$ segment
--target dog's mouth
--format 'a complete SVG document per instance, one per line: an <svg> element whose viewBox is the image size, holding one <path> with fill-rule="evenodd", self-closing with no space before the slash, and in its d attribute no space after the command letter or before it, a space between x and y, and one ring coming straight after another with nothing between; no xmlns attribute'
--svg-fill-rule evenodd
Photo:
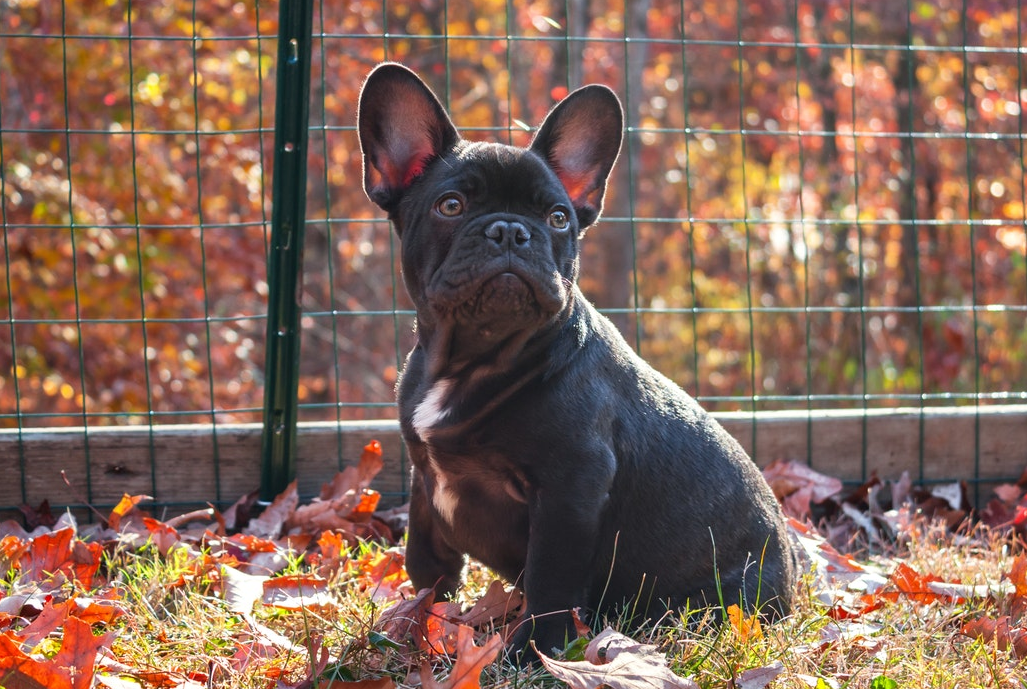
<svg viewBox="0 0 1027 689"><path fill-rule="evenodd" d="M547 320L562 308L565 296L557 276L545 278L519 270L508 265L457 284L447 281L441 289L431 290L430 303L438 315L454 319L460 325L476 327L484 337L496 332L520 328Z"/></svg>
<svg viewBox="0 0 1027 689"><path fill-rule="evenodd" d="M507 321L532 320L538 318L542 310L532 284L519 274L509 271L504 271L483 280L468 300L463 302L456 311L457 320L466 324L478 324L485 325L500 319Z"/></svg>

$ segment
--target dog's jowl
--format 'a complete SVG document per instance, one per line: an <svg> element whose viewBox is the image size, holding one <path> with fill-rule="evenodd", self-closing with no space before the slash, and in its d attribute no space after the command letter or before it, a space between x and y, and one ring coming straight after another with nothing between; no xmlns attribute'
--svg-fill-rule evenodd
<svg viewBox="0 0 1027 689"><path fill-rule="evenodd" d="M624 119L618 99L610 89L592 84L570 94L548 114L528 148L463 140L435 96L411 70L387 63L370 73L359 100L359 128L366 192L389 216L400 239L403 279L416 308L416 345L407 358L397 391L401 425L413 464L407 566L414 584L448 595L458 588L468 554L524 589L529 617L509 643L516 654L533 638L541 652L562 646L574 635L571 609L580 608L587 614L632 614L636 621L655 620L669 610L736 604L774 617L788 613L796 576L783 519L771 489L741 447L688 395L637 357L615 328L587 302L577 287L579 240L600 213L608 177L620 147Z"/></svg>

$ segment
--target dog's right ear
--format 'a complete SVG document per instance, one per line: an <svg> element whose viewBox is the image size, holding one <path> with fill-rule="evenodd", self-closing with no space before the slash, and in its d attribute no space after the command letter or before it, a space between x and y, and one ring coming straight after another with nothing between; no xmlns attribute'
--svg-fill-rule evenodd
<svg viewBox="0 0 1027 689"><path fill-rule="evenodd" d="M358 130L363 159L364 189L369 198L390 213L402 194L429 164L459 140L459 134L436 96L412 70L395 63L385 63L375 68L369 75L361 91L358 108Z"/></svg>

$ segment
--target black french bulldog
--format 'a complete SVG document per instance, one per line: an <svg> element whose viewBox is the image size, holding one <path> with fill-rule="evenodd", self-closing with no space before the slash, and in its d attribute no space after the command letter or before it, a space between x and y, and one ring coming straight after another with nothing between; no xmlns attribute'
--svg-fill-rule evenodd
<svg viewBox="0 0 1027 689"><path fill-rule="evenodd" d="M613 325L587 302L577 287L579 239L600 214L607 180L621 144L624 115L612 90L595 84L572 92L548 114L528 148L463 140L437 98L415 74L399 64L383 64L370 73L360 96L358 122L366 195L387 212L400 238L404 281L416 308L417 343L408 357L397 389L401 428L413 465L406 568L414 584L449 596L459 587L466 553L525 590L528 617L509 642L510 651L521 654L531 637L544 653L575 638L571 609L633 615L635 620L657 619L668 610L735 605L773 617L788 614L796 578L783 516L768 485L740 445L687 394L636 356Z"/></svg>

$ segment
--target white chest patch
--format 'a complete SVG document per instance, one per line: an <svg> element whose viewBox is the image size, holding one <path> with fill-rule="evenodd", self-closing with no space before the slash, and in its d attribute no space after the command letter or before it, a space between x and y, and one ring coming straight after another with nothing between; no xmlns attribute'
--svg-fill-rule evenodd
<svg viewBox="0 0 1027 689"><path fill-rule="evenodd" d="M427 439L433 426L442 421L449 415L450 410L445 407L446 398L453 384L453 380L442 378L435 383L415 409L412 418L412 424L419 437L423 440Z"/></svg>
<svg viewBox="0 0 1027 689"><path fill-rule="evenodd" d="M433 505L441 517L449 524L453 524L458 500L457 495L449 484L449 478L441 469L433 457L429 456L429 462L434 479L434 489L431 497Z"/></svg>

